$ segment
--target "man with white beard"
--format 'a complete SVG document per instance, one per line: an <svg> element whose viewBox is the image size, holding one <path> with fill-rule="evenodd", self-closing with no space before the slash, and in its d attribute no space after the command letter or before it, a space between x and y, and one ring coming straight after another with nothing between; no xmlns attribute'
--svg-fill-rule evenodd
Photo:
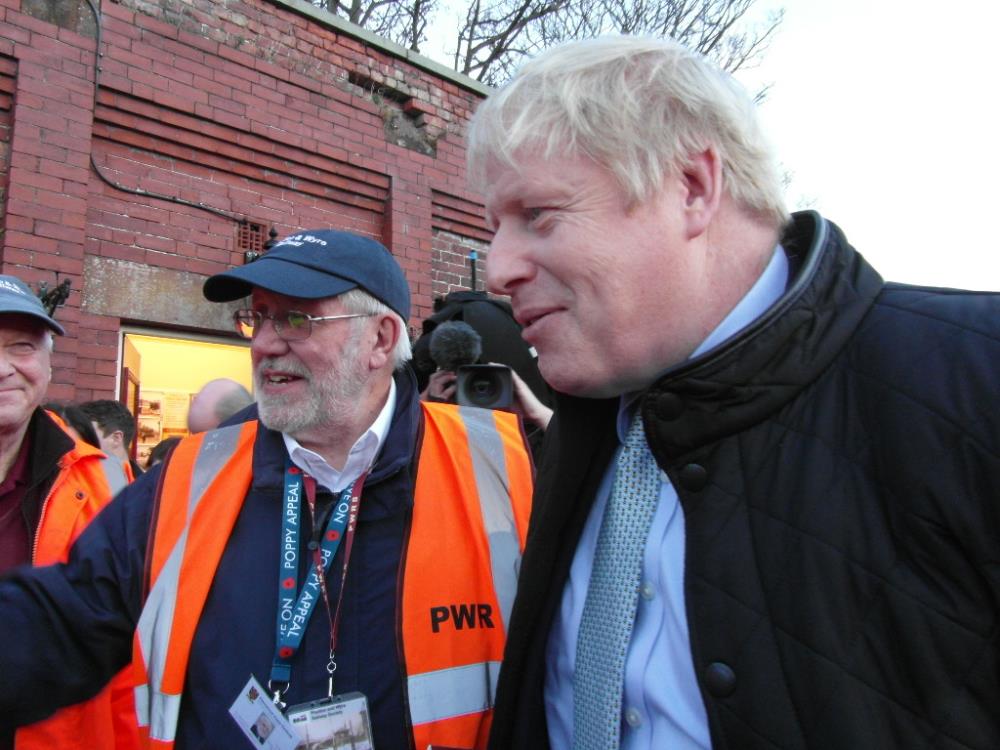
<svg viewBox="0 0 1000 750"><path fill-rule="evenodd" d="M298 737L342 730L379 748L415 746L485 747L493 696L530 506L532 468L517 419L513 414L420 401L408 362L409 291L402 271L387 249L371 239L341 231L317 230L288 236L255 262L208 278L204 291L209 301L249 300L235 315L236 330L250 340L259 418L183 439L166 462L132 484L79 541L68 564L25 573L0 584L0 673L20 675L16 685L0 685L0 726L36 720L63 704L86 698L132 656L139 728L158 747L259 747L264 725L275 747L295 747ZM330 715L345 715L344 726L329 726Z"/></svg>

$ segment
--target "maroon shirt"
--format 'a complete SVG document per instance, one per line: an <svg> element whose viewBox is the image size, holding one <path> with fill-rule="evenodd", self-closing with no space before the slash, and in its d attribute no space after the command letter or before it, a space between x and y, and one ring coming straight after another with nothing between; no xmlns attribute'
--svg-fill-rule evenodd
<svg viewBox="0 0 1000 750"><path fill-rule="evenodd" d="M0 485L0 574L18 565L30 562L32 532L28 531L22 506L29 479L28 467L30 451L30 429L22 441L18 454L6 477Z"/></svg>

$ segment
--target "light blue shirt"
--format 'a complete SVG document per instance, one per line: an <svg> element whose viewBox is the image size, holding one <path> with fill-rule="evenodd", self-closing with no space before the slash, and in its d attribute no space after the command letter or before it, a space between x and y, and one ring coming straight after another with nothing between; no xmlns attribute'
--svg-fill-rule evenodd
<svg viewBox="0 0 1000 750"><path fill-rule="evenodd" d="M711 747L707 718L692 661L684 595L685 534L683 513L676 491L662 470L659 497L646 544L636 621L626 659L622 708L622 750L658 749L683 750L706 750ZM546 658L545 697L549 738L552 748L572 748L573 731L573 679L577 638L599 531L614 478L615 459L604 475L575 553L561 603L548 640ZM779 246L758 281L690 356L695 357L719 345L756 320L784 293L788 278L788 261ZM623 395L617 425L619 440L624 441L639 394Z"/></svg>

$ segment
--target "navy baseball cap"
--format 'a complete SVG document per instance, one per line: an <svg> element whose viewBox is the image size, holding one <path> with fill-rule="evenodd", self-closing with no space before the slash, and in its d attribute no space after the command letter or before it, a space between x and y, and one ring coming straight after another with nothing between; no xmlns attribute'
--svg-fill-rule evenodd
<svg viewBox="0 0 1000 750"><path fill-rule="evenodd" d="M306 299L317 299L335 296L356 288L364 290L407 320L410 313L410 292L404 273L389 251L375 240L348 232L333 230L310 230L287 236L276 243L258 259L248 264L208 277L203 288L204 297L213 302L227 302L247 297L255 287L283 295Z"/></svg>
<svg viewBox="0 0 1000 750"><path fill-rule="evenodd" d="M57 334L64 335L66 330L50 316L40 300L31 290L25 282L12 275L0 275L0 314L20 314L34 317L46 325Z"/></svg>

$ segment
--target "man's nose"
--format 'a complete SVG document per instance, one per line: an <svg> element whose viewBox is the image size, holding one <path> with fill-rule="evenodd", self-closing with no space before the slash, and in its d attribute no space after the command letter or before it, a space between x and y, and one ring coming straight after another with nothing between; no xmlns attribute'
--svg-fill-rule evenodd
<svg viewBox="0 0 1000 750"><path fill-rule="evenodd" d="M510 295L519 284L531 278L536 273L523 237L517 237L516 233L501 226L494 235L486 261L486 283L488 290L496 294Z"/></svg>
<svg viewBox="0 0 1000 750"><path fill-rule="evenodd" d="M251 350L254 355L261 356L269 356L286 352L289 344L277 334L273 320L269 318L261 318L260 322L255 329L251 344Z"/></svg>

